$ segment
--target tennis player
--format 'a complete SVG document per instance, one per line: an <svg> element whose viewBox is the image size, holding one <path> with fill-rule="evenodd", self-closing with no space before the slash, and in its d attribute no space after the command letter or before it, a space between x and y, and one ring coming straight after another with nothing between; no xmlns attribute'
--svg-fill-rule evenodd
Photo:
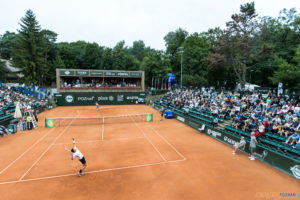
<svg viewBox="0 0 300 200"><path fill-rule="evenodd" d="M236 153L236 152L239 148L243 148L244 149L246 144L246 140L245 142L244 137L241 137L241 138L240 142L238 142L232 147L234 147L234 151L232 153L234 156Z"/></svg>
<svg viewBox="0 0 300 200"><path fill-rule="evenodd" d="M78 157L79 160L82 164L82 166L78 173L77 173L79 177L83 175L83 170L86 168L87 164L86 166L86 161L82 153L78 150L76 146L75 140L73 137L73 147L70 151L65 147L66 150L71 153L71 157L72 161L75 157Z"/></svg>
<svg viewBox="0 0 300 200"><path fill-rule="evenodd" d="M97 101L96 104L97 111L99 111L99 105Z"/></svg>
<svg viewBox="0 0 300 200"><path fill-rule="evenodd" d="M164 120L163 119L164 112L164 108L162 107L160 111L161 117L160 121Z"/></svg>

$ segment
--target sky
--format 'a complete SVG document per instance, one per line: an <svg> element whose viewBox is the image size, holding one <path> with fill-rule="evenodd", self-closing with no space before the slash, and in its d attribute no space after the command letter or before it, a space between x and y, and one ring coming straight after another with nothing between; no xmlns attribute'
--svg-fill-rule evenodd
<svg viewBox="0 0 300 200"><path fill-rule="evenodd" d="M239 12L240 5L251 1L239 0L134 0L30 0L1 0L0 7L0 34L4 34L6 31L15 32L19 29L19 25L20 19L24 16L27 9L32 9L42 28L52 30L58 34L57 42L71 42L79 40L84 40L88 42L95 42L102 46L113 47L121 40L125 40L127 46L132 46L133 41L139 40L143 40L146 45L156 49L165 50L165 44L163 38L169 31L174 31L180 27L184 29L190 33L206 31L210 28L218 27L225 28L225 23L230 20L231 15ZM256 13L260 16L268 16L277 17L280 11L284 8L296 8L299 13L300 6L300 0L255 0Z"/></svg>

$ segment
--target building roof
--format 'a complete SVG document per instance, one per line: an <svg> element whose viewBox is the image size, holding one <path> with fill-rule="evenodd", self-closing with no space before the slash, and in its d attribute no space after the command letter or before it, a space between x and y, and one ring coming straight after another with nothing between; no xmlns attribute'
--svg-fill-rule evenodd
<svg viewBox="0 0 300 200"><path fill-rule="evenodd" d="M17 73L22 71L22 69L15 67L12 66L12 62L9 60L4 59L0 59L0 61L4 63L4 67L8 72L13 73L8 75L10 77L14 75L15 76L17 77L15 78L21 78L25 76L21 73Z"/></svg>

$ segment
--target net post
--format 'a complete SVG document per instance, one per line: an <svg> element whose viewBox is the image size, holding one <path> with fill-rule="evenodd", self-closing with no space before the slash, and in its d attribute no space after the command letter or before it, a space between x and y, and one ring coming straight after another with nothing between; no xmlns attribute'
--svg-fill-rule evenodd
<svg viewBox="0 0 300 200"><path fill-rule="evenodd" d="M152 122L153 120L153 114L152 113L148 113L147 115L146 113L146 121L148 122Z"/></svg>
<svg viewBox="0 0 300 200"><path fill-rule="evenodd" d="M45 127L53 127L54 126L53 119L51 118L45 118Z"/></svg>

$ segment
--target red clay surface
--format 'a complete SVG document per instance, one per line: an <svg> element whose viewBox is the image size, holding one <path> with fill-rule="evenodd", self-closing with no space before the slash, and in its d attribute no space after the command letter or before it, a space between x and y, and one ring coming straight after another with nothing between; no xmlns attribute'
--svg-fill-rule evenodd
<svg viewBox="0 0 300 200"><path fill-rule="evenodd" d="M61 107L39 114L39 129L31 131L20 132L0 139L0 199L93 199L128 199L132 200L151 199L168 199L172 200L193 199L231 199L243 200L264 199L288 199L278 196L282 193L300 193L300 181L258 161L250 161L246 155L240 154L233 156L231 148L175 120L169 120L159 121L160 117L158 112L144 105L134 105L130 106L101 106L98 112L94 106L88 107ZM145 122L115 123L93 125L75 126L76 120L70 122L69 126L49 128L44 127L44 117L69 117L108 116L134 114L141 113L154 113L154 122ZM69 153L64 150L64 145L71 149L73 136L76 140L78 147L87 160L86 174L81 177L75 176L81 165L77 159L71 161Z"/></svg>

